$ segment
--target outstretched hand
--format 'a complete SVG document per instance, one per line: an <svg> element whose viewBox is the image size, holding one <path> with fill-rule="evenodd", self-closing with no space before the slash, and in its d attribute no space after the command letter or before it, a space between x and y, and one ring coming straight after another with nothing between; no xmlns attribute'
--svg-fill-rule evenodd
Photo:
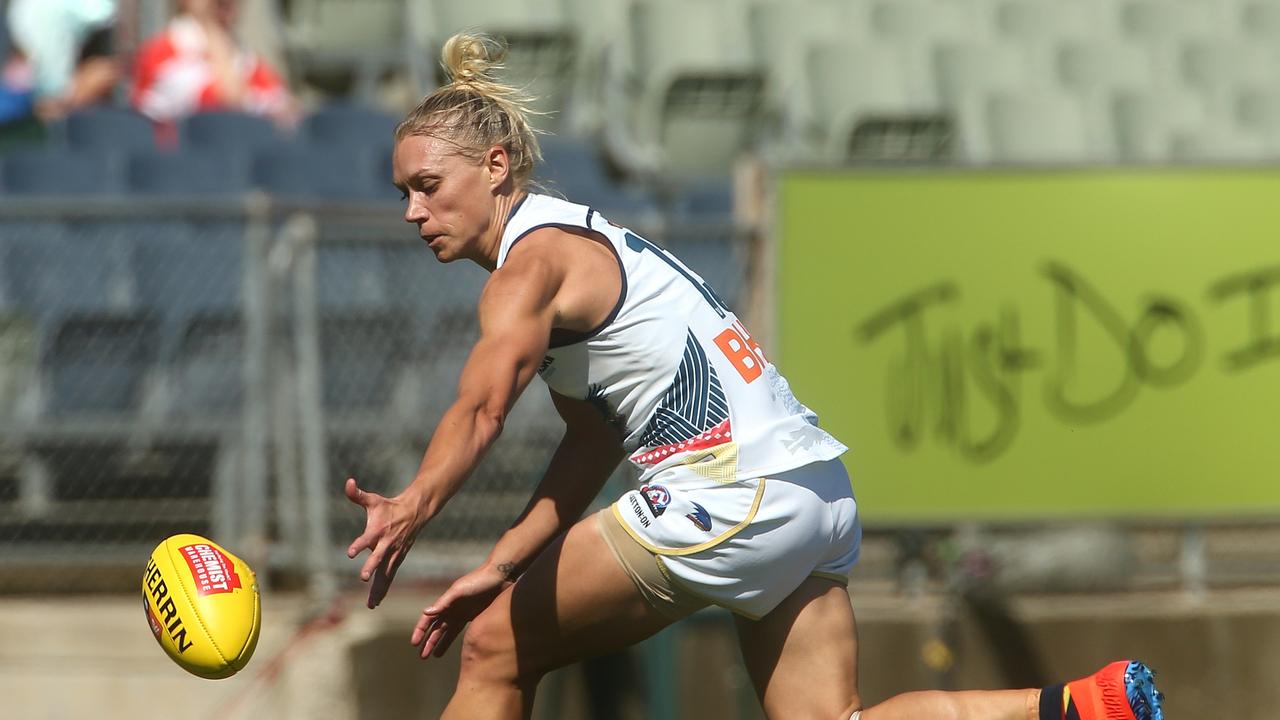
<svg viewBox="0 0 1280 720"><path fill-rule="evenodd" d="M504 573L496 568L486 565L471 572L455 581L433 604L425 609L411 636L411 644L420 647L420 655L424 660L430 656L441 657L468 623L481 613L508 587L513 584Z"/></svg>
<svg viewBox="0 0 1280 720"><path fill-rule="evenodd" d="M354 478L348 478L345 485L345 495L354 503L366 510L366 526L364 532L348 547L348 557L353 558L367 548L372 551L364 563L360 573L362 581L372 581L367 605L370 609L377 607L385 596L398 568L411 548L422 525L417 504L403 495L391 498L360 489Z"/></svg>

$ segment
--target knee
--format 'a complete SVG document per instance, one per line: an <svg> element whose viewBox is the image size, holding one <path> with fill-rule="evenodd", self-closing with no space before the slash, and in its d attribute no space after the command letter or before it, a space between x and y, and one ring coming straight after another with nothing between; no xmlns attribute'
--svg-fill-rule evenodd
<svg viewBox="0 0 1280 720"><path fill-rule="evenodd" d="M487 680L512 683L520 679L519 665L516 658L514 637L508 620L486 611L477 616L468 626L462 638L461 657L461 673L473 677L479 677Z"/></svg>

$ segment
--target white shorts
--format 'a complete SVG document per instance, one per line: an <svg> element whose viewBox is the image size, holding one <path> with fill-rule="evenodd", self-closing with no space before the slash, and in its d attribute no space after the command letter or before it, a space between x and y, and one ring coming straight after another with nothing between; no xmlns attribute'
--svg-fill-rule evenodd
<svg viewBox="0 0 1280 720"><path fill-rule="evenodd" d="M654 483L624 494L612 507L613 518L633 541L655 556L662 571L682 591L756 620L772 610L809 576L816 575L843 582L858 558L862 531L850 481L843 464L837 459L813 464L754 481L687 490Z"/></svg>

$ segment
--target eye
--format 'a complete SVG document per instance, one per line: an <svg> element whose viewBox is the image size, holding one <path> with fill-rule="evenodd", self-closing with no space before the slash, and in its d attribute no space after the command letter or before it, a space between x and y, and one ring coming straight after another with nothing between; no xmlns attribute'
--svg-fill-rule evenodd
<svg viewBox="0 0 1280 720"><path fill-rule="evenodd" d="M401 201L407 201L409 196L407 192L401 191Z"/></svg>

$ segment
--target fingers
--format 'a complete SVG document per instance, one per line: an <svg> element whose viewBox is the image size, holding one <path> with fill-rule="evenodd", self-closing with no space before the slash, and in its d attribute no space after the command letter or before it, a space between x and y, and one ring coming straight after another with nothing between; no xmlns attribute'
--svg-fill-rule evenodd
<svg viewBox="0 0 1280 720"><path fill-rule="evenodd" d="M460 632L460 626L452 623L440 616L434 615L429 615L425 613L419 620L411 637L411 645L420 646L420 658L425 659L432 656L439 658L443 656Z"/></svg>
<svg viewBox="0 0 1280 720"><path fill-rule="evenodd" d="M434 649L434 656L438 658L443 656L451 646L453 641L459 636L460 630L446 624L443 625L441 634Z"/></svg>
<svg viewBox="0 0 1280 720"><path fill-rule="evenodd" d="M368 493L359 489L355 478L348 478L345 483L344 490L348 499L357 504L367 508L368 500Z"/></svg>
<svg viewBox="0 0 1280 720"><path fill-rule="evenodd" d="M391 542L389 538L383 537L377 544L363 565L361 571L360 576L363 581L369 581L377 569L382 565Z"/></svg>
<svg viewBox="0 0 1280 720"><path fill-rule="evenodd" d="M420 657L425 660L433 654L433 650L437 652L436 656L439 657L438 650L438 646L443 636L447 633L449 625L446 621L440 620L435 623L420 652Z"/></svg>
<svg viewBox="0 0 1280 720"><path fill-rule="evenodd" d="M370 609L376 608L385 597L394 578L408 551L411 546L401 548L388 551L384 546L379 548L385 555L385 562L379 564L375 567L372 577L372 581L368 603Z"/></svg>
<svg viewBox="0 0 1280 720"><path fill-rule="evenodd" d="M366 529L366 531L355 540L349 547L347 552L349 558L353 558L360 552L366 549L372 548L380 535L372 530Z"/></svg>
<svg viewBox="0 0 1280 720"><path fill-rule="evenodd" d="M376 608L385 597L394 575L390 574L381 567L379 567L375 570L372 580L367 606L371 609Z"/></svg>

